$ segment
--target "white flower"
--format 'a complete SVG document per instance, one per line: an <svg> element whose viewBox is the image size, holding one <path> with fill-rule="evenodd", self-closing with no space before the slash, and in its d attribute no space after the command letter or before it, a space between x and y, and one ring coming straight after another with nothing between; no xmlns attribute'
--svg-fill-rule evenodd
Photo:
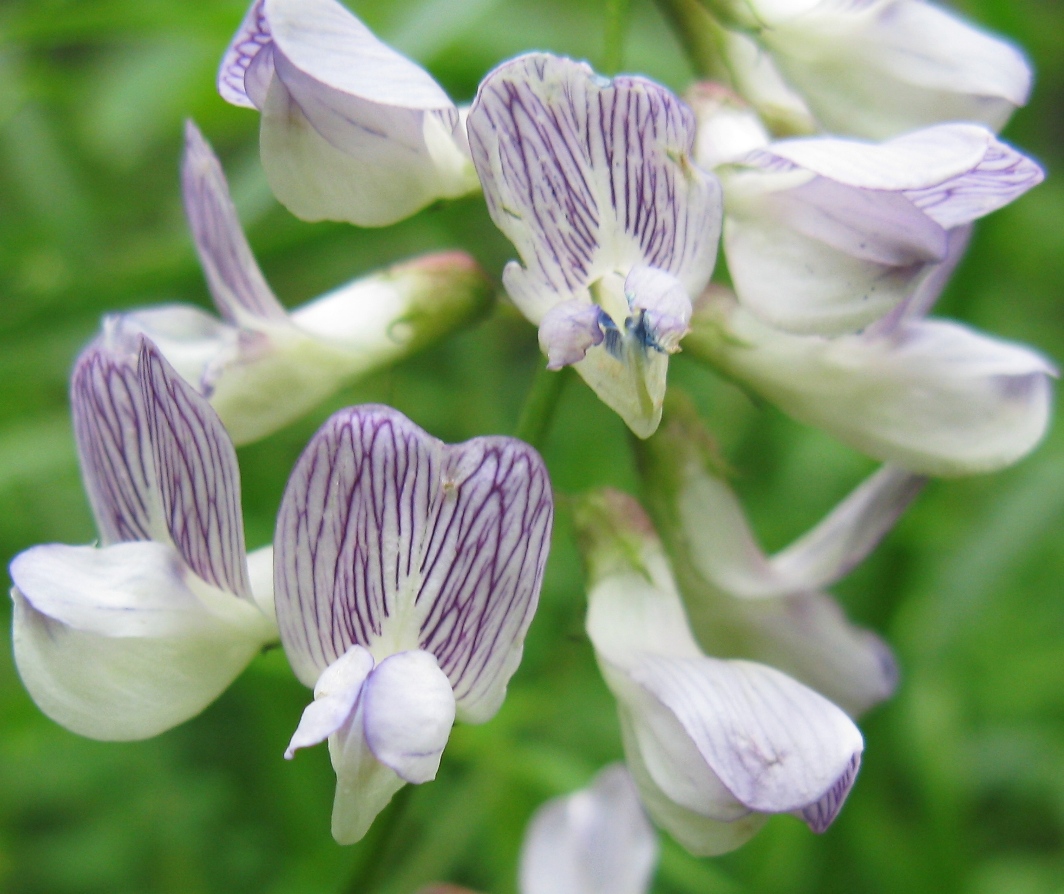
<svg viewBox="0 0 1064 894"><path fill-rule="evenodd" d="M660 421L668 358L688 329L692 298L707 284L715 261L721 213L719 184L691 163L695 126L690 110L666 89L640 77L601 79L585 63L534 53L503 64L484 79L468 118L470 145L492 218L515 246L522 261L507 264L503 282L516 305L539 329L540 342L552 370L572 364L605 403L618 412L636 435L648 437Z"/></svg>
<svg viewBox="0 0 1064 894"><path fill-rule="evenodd" d="M996 131L1003 127L1014 109L1026 103L1031 81L1030 69L1022 54L1012 45L970 25L937 6L917 0L704 0L707 6L721 8L728 23L748 32L766 52L788 85L802 97L822 128L829 132L882 139L936 123L954 121L980 122ZM743 45L726 42L725 47L743 70L751 67Z"/></svg>
<svg viewBox="0 0 1064 894"><path fill-rule="evenodd" d="M401 220L437 199L456 197L478 189L458 109L428 73L378 40L356 17L335 0L255 0L222 60L217 82L220 95L232 104L261 110L261 159L273 192L286 207L303 220L338 219L365 226L381 226Z"/></svg>
<svg viewBox="0 0 1064 894"><path fill-rule="evenodd" d="M647 819L633 781L623 765L615 764L603 769L587 788L548 801L535 812L527 827L521 853L519 891L523 894L647 894L658 855L658 847L653 829Z"/></svg>
<svg viewBox="0 0 1064 894"><path fill-rule="evenodd" d="M728 290L711 286L697 306L685 349L770 401L801 422L816 426L863 453L920 474L948 476L994 471L1014 463L1033 449L1044 435L1052 410L1051 378L1057 372L1045 358L1026 347L986 336L954 322L924 319L920 314L930 301L922 293L912 305L913 315L897 313L862 332L830 338L817 335L796 335L771 327L743 307Z"/></svg>
<svg viewBox="0 0 1064 894"><path fill-rule="evenodd" d="M30 695L47 715L77 733L99 739L128 740L153 736L199 713L225 689L263 646L278 639L272 610L271 548L246 556L235 449L213 410L178 376L146 338L101 338L84 352L75 367L71 391L76 438L84 479L100 534L102 546L43 545L27 550L12 561L15 661Z"/></svg>
<svg viewBox="0 0 1064 894"><path fill-rule="evenodd" d="M725 93L704 88L692 96L700 127L695 159L721 177L725 201L723 247L738 300L774 326L794 332L833 335L860 329L904 303L943 262L959 260L967 225L1016 199L1044 178L1039 166L977 125L945 123L876 144L828 137L811 137L770 142L754 114Z"/></svg>
<svg viewBox="0 0 1064 894"><path fill-rule="evenodd" d="M289 313L274 296L255 261L239 223L221 167L200 132L188 122L182 180L186 212L211 293L222 321L193 306L171 305L131 312L105 320L107 328L133 328L149 336L186 380L208 398L238 445L256 440L298 418L351 380L406 356L486 310L492 295L491 284L470 257L457 252L426 256L349 283Z"/></svg>
<svg viewBox="0 0 1064 894"><path fill-rule="evenodd" d="M738 847L757 831L770 813L795 813L815 831L823 831L836 816L855 778L863 748L862 736L845 713L824 697L769 666L748 661L719 659L706 656L693 637L664 552L640 507L630 498L613 491L586 498L577 510L576 520L590 574L587 628L605 680L617 699L627 763L650 815L692 853L704 855L719 854Z"/></svg>
<svg viewBox="0 0 1064 894"><path fill-rule="evenodd" d="M859 564L874 548L921 489L926 479L895 467L885 466L860 485L814 528L777 554L765 556L736 496L718 471L721 463L693 408L673 399L658 436L640 447L642 472L648 484L648 507L667 545L693 629L701 645L714 655L745 658L768 663L810 686L854 716L892 695L897 681L896 664L889 648L879 637L850 623L836 602L823 590Z"/></svg>
<svg viewBox="0 0 1064 894"><path fill-rule="evenodd" d="M340 844L358 841L395 792L405 783L433 780L454 719L483 723L497 712L520 658L525 633L536 606L551 530L552 496L545 468L533 449L511 438L483 437L450 447L431 437L396 411L379 405L338 411L314 437L296 465L282 501L275 544L276 606L282 644L298 678L315 690L315 701L307 708L286 754L327 739L338 780L331 829Z"/></svg>

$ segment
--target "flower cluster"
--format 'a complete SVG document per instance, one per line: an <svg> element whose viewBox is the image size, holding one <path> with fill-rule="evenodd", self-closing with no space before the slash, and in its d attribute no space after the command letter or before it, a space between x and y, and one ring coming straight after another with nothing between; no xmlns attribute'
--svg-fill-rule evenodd
<svg viewBox="0 0 1064 894"><path fill-rule="evenodd" d="M1030 73L1017 50L918 0L703 0L724 81L693 84L685 100L643 76L600 77L585 63L537 52L504 62L485 77L470 108L459 109L427 72L385 45L337 0L255 0L222 60L217 86L224 100L261 112L261 161L276 197L300 218L387 226L434 202L482 190L488 213L518 255L500 274L509 300L537 329L547 371L571 367L632 432L643 481L642 502L611 489L582 495L570 504L587 571L587 636L617 707L628 770L608 769L589 791L547 805L532 823L520 874L525 894L645 892L657 849L642 809L694 854L719 854L743 844L772 814L793 813L818 833L835 819L855 781L865 745L853 719L893 693L898 670L885 642L850 623L825 590L869 555L931 476L994 471L1021 459L1040 441L1049 420L1053 366L1036 352L927 315L964 252L973 222L1016 199L1043 179L1039 166L993 133L1026 96ZM220 318L183 305L110 315L74 370L71 397L80 463L101 538L98 546L39 545L12 561L15 658L26 687L44 712L75 732L102 739L143 739L192 717L213 700L264 647L280 642L296 677L314 691L285 755L327 740L337 780L332 827L337 842L357 842L400 787L434 779L455 720L483 724L499 711L536 608L551 535L554 499L545 464L532 445L495 435L448 447L389 406L354 406L331 415L296 461L280 506L272 545L245 552L236 449L302 416L347 383L471 323L492 304L493 285L471 258L455 252L418 258L348 284L289 312L268 287L241 229L220 165L195 125L187 124L181 182L191 234ZM772 557L760 548L705 425L684 395L666 391L668 363L680 351L884 464L808 534ZM713 279L719 249L728 270Z"/></svg>

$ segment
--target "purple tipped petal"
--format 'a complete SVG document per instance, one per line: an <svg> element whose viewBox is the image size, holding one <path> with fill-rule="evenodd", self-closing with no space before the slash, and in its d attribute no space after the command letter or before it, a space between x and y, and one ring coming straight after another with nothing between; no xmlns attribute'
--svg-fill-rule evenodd
<svg viewBox="0 0 1064 894"><path fill-rule="evenodd" d="M222 98L234 105L250 108L260 107L260 103L252 99L245 85L246 72L259 52L271 42L271 34L265 14L265 0L255 0L238 29L224 56L218 73L217 88Z"/></svg>
<svg viewBox="0 0 1064 894"><path fill-rule="evenodd" d="M833 818L855 776L854 760L864 748L860 733L843 711L823 697L771 667L750 662L697 658L680 659L648 656L634 669L633 678L674 715L715 776L742 805L761 812L783 812L816 807L846 779L846 785L821 808L818 816Z"/></svg>
<svg viewBox="0 0 1064 894"><path fill-rule="evenodd" d="M210 290L220 314L227 320L238 325L254 321L287 322L287 314L268 286L252 254L233 205L223 171L209 145L192 122L187 120L185 130L185 150L182 167L182 182L185 210Z"/></svg>
<svg viewBox="0 0 1064 894"><path fill-rule="evenodd" d="M153 533L161 528L161 510L154 489L153 462L147 440L147 420L136 369L136 352L110 349L98 340L82 354L75 367L70 388L74 429L83 478L103 544L153 539Z"/></svg>
<svg viewBox="0 0 1064 894"><path fill-rule="evenodd" d="M556 305L545 314L539 326L539 339L541 347L548 355L548 369L557 370L582 360L590 347L601 344L605 337L601 323L602 309L597 305L572 299Z"/></svg>
<svg viewBox="0 0 1064 894"><path fill-rule="evenodd" d="M175 372L152 343L143 338L139 361L139 374L164 524L177 550L189 567L203 580L236 595L251 599L248 577L240 499L239 471L234 447L218 417L204 399Z"/></svg>
<svg viewBox="0 0 1064 894"><path fill-rule="evenodd" d="M696 169L691 160L696 125L691 111L665 88L642 78L621 77L609 82L597 77L587 65L543 54L531 54L501 65L482 84L467 121L470 145L493 220L515 245L531 275L549 288L565 294L580 290L603 275L642 263L675 274L691 292L700 291L712 271L720 220L720 190L715 178Z"/></svg>
<svg viewBox="0 0 1064 894"><path fill-rule="evenodd" d="M677 352L679 342L688 331L692 310L690 298L680 282L669 274L657 269L640 265L632 268L625 280L624 289L631 311L643 313L642 325L648 346L669 353Z"/></svg>
<svg viewBox="0 0 1064 894"><path fill-rule="evenodd" d="M831 824L841 809L854 783L861 761L861 753L855 753L848 766L823 797L815 803L801 810L800 815L815 833L823 833Z"/></svg>
<svg viewBox="0 0 1064 894"><path fill-rule="evenodd" d="M420 647L433 654L451 682L464 717L495 709L520 653L522 640L536 603L548 544L552 513L550 485L539 455L525 444L508 438L479 438L450 448L428 435L396 411L382 406L364 406L337 412L313 438L294 469L279 513L276 542L277 612L282 641L298 677L309 683L351 645L397 644L406 649Z"/></svg>
<svg viewBox="0 0 1064 894"><path fill-rule="evenodd" d="M929 217L947 229L967 224L1008 204L1044 179L1044 172L1036 163L1011 147L997 140L990 140L985 157L974 169L935 186L905 192L906 196Z"/></svg>

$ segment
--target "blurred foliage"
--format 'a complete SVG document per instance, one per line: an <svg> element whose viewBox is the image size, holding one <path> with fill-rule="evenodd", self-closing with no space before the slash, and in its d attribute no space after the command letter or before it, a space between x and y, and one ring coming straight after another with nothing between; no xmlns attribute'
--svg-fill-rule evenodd
<svg viewBox="0 0 1064 894"><path fill-rule="evenodd" d="M66 379L74 357L108 311L168 301L208 302L182 216L176 172L183 117L193 116L221 155L253 246L281 300L293 306L363 271L433 248L464 247L496 277L512 251L476 199L430 209L380 232L296 221L272 199L257 160L257 114L227 106L213 91L215 66L245 10L244 0L4 0L0 12L0 553L6 559L36 542L90 542L95 535L79 480L66 405ZM487 726L455 728L437 782L406 790L361 845L340 849L328 835L333 776L324 747L280 759L308 697L278 649L263 656L204 715L150 742L111 745L77 738L44 718L23 691L6 649L0 655L0 890L11 892L205 892L409 894L429 879L447 879L497 894L515 891L517 850L528 815L545 798L584 784L597 767L621 754L615 716L583 631L580 568L563 505L539 613L505 707ZM777 818L749 846L725 858L701 862L665 841L657 894L868 892L1042 894L1064 890L1064 433L1058 427L1034 456L1003 475L934 483L879 551L838 588L850 614L884 632L898 652L904 676L898 696L863 721L868 746L859 780L838 822L820 838L791 818ZM1056 0L964 0L963 11L1025 45L1039 73L1035 94L1005 135L1047 165L1048 183L983 223L940 311L1064 358L1064 254L1058 242L1064 215L1064 57L1059 48L1064 19ZM691 76L678 45L648 0L353 0L351 5L381 37L425 64L457 100L468 100L488 68L522 49L546 49L643 72L681 91ZM502 306L488 322L340 395L300 424L240 452L250 546L268 541L285 477L305 441L333 408L357 402L385 400L446 441L513 429L539 357L533 328ZM870 463L742 395L680 356L672 362L671 382L693 393L740 476L738 486L768 547L778 547L811 524L870 468ZM562 493L608 483L635 491L624 425L573 378L543 453ZM606 34L623 34L623 45L606 48Z"/></svg>

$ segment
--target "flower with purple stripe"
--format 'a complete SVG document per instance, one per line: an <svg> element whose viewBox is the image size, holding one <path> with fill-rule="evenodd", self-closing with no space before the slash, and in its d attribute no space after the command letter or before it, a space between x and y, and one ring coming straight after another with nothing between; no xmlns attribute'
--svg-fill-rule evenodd
<svg viewBox="0 0 1064 894"><path fill-rule="evenodd" d="M572 364L599 396L642 438L652 434L660 418L669 353L675 352L688 328L692 298L707 284L714 265L721 218L720 186L691 162L696 123L689 109L664 87L639 77L600 78L585 64L544 54L529 54L501 65L486 77L470 110L468 129L471 150L493 220L515 246L522 261L507 265L503 282L516 305L537 327L550 370Z"/></svg>
<svg viewBox="0 0 1064 894"><path fill-rule="evenodd" d="M437 199L455 197L478 190L459 110L427 72L377 39L355 16L335 0L255 0L223 57L218 76L218 91L228 103L261 111L261 155L267 178L279 201L304 220L342 220L364 226L381 226L397 222Z"/></svg>
<svg viewBox="0 0 1064 894"><path fill-rule="evenodd" d="M246 555L235 448L214 411L173 369L148 339L118 327L109 331L82 354L75 369L71 389L75 433L84 480L101 537L101 546L42 545L20 554L12 561L15 660L28 691L46 714L75 732L98 739L126 740L150 737L199 713L225 689L261 648L278 638L272 610L271 547Z"/></svg>
<svg viewBox="0 0 1064 894"><path fill-rule="evenodd" d="M863 749L863 737L846 714L829 700L771 666L744 660L715 658L706 655L694 637L662 546L641 507L630 496L607 491L585 497L576 509L575 520L589 574L587 629L606 683L616 697L628 767L650 816L692 853L709 856L730 851L748 840L772 813L794 813L816 832L823 832L837 815L854 781Z"/></svg>
<svg viewBox="0 0 1064 894"><path fill-rule="evenodd" d="M693 96L700 127L695 159L721 177L725 200L723 247L737 296L743 304L775 327L796 333L834 335L859 330L907 302L928 278L937 277L959 259L965 231L974 221L1014 201L1044 178L1038 164L998 139L986 128L969 124L942 124L877 143L829 137L811 137L771 142L754 113L724 92L703 89ZM741 141L733 135L745 120Z"/></svg>
<svg viewBox="0 0 1064 894"><path fill-rule="evenodd" d="M358 841L401 785L433 780L454 719L483 723L497 712L522 652L524 636L536 606L549 543L553 506L549 479L538 453L522 442L504 437L482 437L451 447L431 437L393 409L371 405L339 411L315 435L295 467L284 496L277 524L275 566L278 623L282 642L297 677L315 690L315 700L306 710L286 754L327 739L338 779L332 824L334 837L343 844Z"/></svg>
<svg viewBox="0 0 1064 894"><path fill-rule="evenodd" d="M482 313L489 306L495 290L475 262L463 252L446 252L423 257L353 281L290 312L278 302L263 276L244 236L220 163L194 124L187 122L182 173L184 204L196 249L221 320L191 305L169 305L122 314L122 325L135 327L152 339L176 369L212 403L236 443L243 444L265 436L296 419L353 379L399 360Z"/></svg>

